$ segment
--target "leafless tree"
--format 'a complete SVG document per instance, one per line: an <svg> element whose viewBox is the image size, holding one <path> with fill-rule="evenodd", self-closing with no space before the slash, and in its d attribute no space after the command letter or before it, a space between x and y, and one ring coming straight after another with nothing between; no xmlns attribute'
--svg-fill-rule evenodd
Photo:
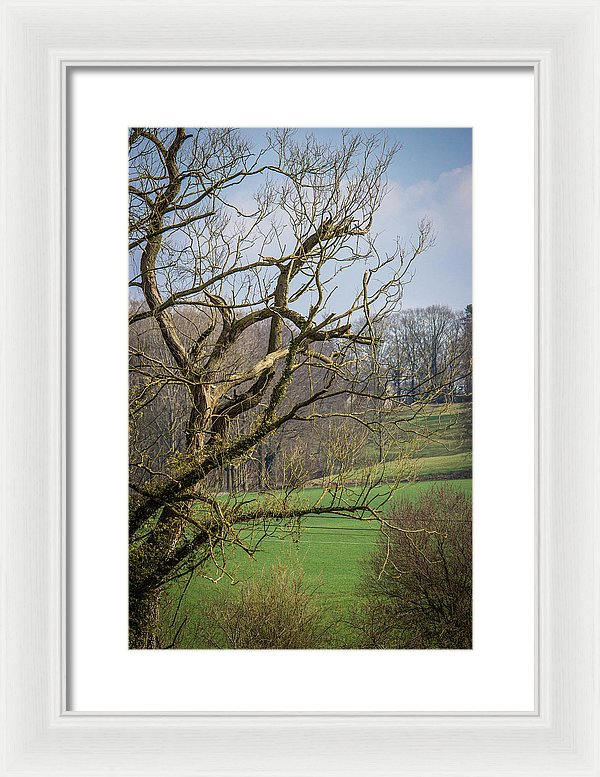
<svg viewBox="0 0 600 777"><path fill-rule="evenodd" d="M425 308L406 309L392 315L386 323L380 360L387 364L387 375L393 387L394 395L399 401L409 404L419 400L431 403L441 403L460 396L470 395L471 359L471 315L459 313L441 305L433 305Z"/></svg>
<svg viewBox="0 0 600 777"><path fill-rule="evenodd" d="M318 512L374 519L378 516L368 486L349 494L334 484L327 499L306 505L293 492L301 475L289 478L279 496L268 499L222 498L218 493L248 477L254 463L267 468L271 442L285 430L294 430L321 420L341 417L369 430L372 420L371 410L352 409L349 397L380 399L359 365L364 349L373 346L381 320L397 307L412 263L433 242L430 224L420 222L414 242L397 244L391 253L379 252L372 220L386 193L386 172L397 149L383 135L343 132L340 141L329 143L285 129L271 131L262 149L253 149L242 133L231 129L137 128L130 130L129 230L131 307L130 475L130 647L156 649L161 592L170 581L201 572L209 560L223 572L227 547L235 543L252 555L259 528ZM336 289L347 274L356 280L356 292L342 300Z"/></svg>

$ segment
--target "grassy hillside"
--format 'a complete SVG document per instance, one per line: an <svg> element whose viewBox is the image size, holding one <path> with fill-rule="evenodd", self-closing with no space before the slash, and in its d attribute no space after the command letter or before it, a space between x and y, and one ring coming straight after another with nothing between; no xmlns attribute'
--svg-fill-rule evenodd
<svg viewBox="0 0 600 777"><path fill-rule="evenodd" d="M358 481L363 480L368 471L372 478L379 479L390 482L400 478L407 481L414 480L418 481L455 478L463 479L471 477L472 465L472 454L470 450L465 452L415 458L408 461L398 460L387 461L369 468L362 468L355 470L348 476Z"/></svg>
<svg viewBox="0 0 600 777"><path fill-rule="evenodd" d="M369 474L374 478L390 482L400 479L405 480L465 479L471 477L472 468L471 403L429 407L415 417L408 409L397 413L391 418L399 429L410 453L408 460L402 454L401 441L397 450L387 451L383 462L377 464L378 452L371 443L365 452L365 459L370 462L368 466L357 467L349 473L348 480L362 481Z"/></svg>
<svg viewBox="0 0 600 777"><path fill-rule="evenodd" d="M403 422L408 436L412 438L416 446L416 457L425 458L457 454L471 451L471 429L472 409L471 402L437 406L431 405L426 408L414 418L408 410L398 414L399 421Z"/></svg>

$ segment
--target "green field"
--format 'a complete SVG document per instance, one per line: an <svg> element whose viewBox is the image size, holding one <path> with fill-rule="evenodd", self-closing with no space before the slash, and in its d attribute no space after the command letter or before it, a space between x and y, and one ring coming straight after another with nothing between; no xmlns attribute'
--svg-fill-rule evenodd
<svg viewBox="0 0 600 777"><path fill-rule="evenodd" d="M239 547L226 547L227 575L211 563L205 564L200 575L171 584L163 608L163 626L166 634L172 634L185 618L186 622L178 635L176 647L186 648L203 647L194 635L202 603L238 596L240 583L266 575L278 564L302 570L305 584L326 608L329 617L334 624L332 647L352 647L356 634L347 623L356 604L361 578L378 541L380 527L377 521L362 521L331 514L302 517L300 532L271 525L263 539L264 526L252 537L247 529L239 534L241 542L251 547L258 538L262 538L256 552L251 556ZM381 463L353 470L345 477L346 494L358 489L358 482L380 482L369 492L375 496L372 506L388 511L401 500L414 500L424 491L442 483L471 494L471 406L466 404L439 406L431 406L414 418L409 410L401 411L394 416L411 447L411 460L395 458L392 450ZM323 493L321 482L314 482L315 488L305 488L295 496L299 510L302 503L314 505ZM241 499L251 508L269 500L269 493L247 493L231 497L223 494L219 499ZM376 449L367 449L366 460L376 461ZM319 502L321 507L329 505L328 496Z"/></svg>
<svg viewBox="0 0 600 777"><path fill-rule="evenodd" d="M354 470L348 477L362 480L369 471L372 478L390 482L400 478L408 480L424 480L451 479L455 477L459 479L467 479L471 477L472 463L472 454L469 450L464 452L424 457L416 457L407 461L387 461L372 467Z"/></svg>
<svg viewBox="0 0 600 777"><path fill-rule="evenodd" d="M188 622L179 634L177 647L186 648L203 647L195 643L193 635L198 602L218 597L236 596L238 589L236 584L268 570L279 562L292 566L299 565L303 568L305 582L309 588L318 587L316 594L327 609L328 616L336 623L332 647L353 647L354 633L346 623L356 602L357 589L364 567L375 548L379 534L379 523L354 520L328 514L302 518L302 530L297 533L276 529L261 541L259 549L251 559L242 549L233 548L229 551L227 570L236 583L226 576L216 582L196 575L190 582L173 584L169 593L172 608L164 613L164 624L171 620L175 604L181 600L177 615L179 621L187 616ZM386 509L401 500L413 500L425 490L433 487L436 483L431 481L402 484L390 497L388 485L378 486L379 496L383 503L388 498ZM446 486L471 494L471 479L453 479ZM318 499L321 489L305 489L301 496L312 501ZM203 571L209 576L218 576L218 570L209 566Z"/></svg>
<svg viewBox="0 0 600 777"><path fill-rule="evenodd" d="M424 408L416 416L409 409L395 412L387 421L394 424L400 439L399 448L386 451L383 462L378 463L378 452L372 442L365 447L365 458L369 466L358 467L347 475L351 479L362 480L369 472L371 477L380 478L389 482L394 481L398 478L405 480L466 479L472 475L471 406L468 402L454 405L430 405ZM403 449L407 452L402 456Z"/></svg>
<svg viewBox="0 0 600 777"><path fill-rule="evenodd" d="M471 451L471 419L472 407L470 403L459 403L455 404L427 405L416 411L405 409L391 412L389 418L385 419L387 423L393 423L405 441L415 446L414 456L424 458L447 455Z"/></svg>

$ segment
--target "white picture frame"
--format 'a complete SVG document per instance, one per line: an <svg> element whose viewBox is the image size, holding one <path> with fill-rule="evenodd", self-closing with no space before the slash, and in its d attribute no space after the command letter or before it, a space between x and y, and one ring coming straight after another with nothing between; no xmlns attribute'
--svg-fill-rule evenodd
<svg viewBox="0 0 600 777"><path fill-rule="evenodd" d="M225 0L219 4L76 2L3 0L2 9L3 86L1 207L2 263L2 538L1 775L186 775L367 775L600 775L600 740L598 507L600 322L597 312L599 236L600 164L599 0L464 0L425 0L421 2L322 2ZM170 66L245 65L282 66L532 67L537 84L538 422L538 598L538 712L534 715L271 715L85 714L65 711L65 594L66 397L65 162L66 74L70 66L154 65Z"/></svg>

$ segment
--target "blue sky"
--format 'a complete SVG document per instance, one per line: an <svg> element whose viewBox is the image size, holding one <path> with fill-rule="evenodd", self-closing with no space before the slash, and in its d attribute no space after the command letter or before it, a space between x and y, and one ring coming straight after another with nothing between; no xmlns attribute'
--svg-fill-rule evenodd
<svg viewBox="0 0 600 777"><path fill-rule="evenodd" d="M431 219L436 236L436 245L418 259L413 278L404 291L403 307L419 307L434 304L445 304L456 309L462 309L472 301L472 133L470 128L386 128L385 132L391 140L398 141L402 146L388 172L389 192L373 226L380 235L380 245L392 247L397 235L406 240L415 235L418 222L424 217ZM340 129L301 129L298 133L311 133L321 140L334 139L339 135ZM266 129L242 129L243 133L259 148L264 141ZM371 131L383 131L379 127Z"/></svg>

